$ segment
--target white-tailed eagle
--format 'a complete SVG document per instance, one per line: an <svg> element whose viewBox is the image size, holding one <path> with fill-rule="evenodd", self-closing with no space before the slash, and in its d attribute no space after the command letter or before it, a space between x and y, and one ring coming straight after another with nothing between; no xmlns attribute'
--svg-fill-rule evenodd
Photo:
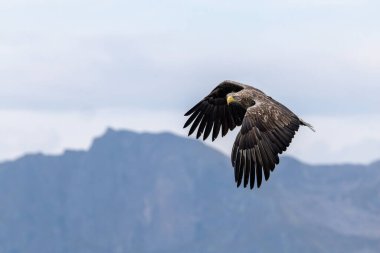
<svg viewBox="0 0 380 253"><path fill-rule="evenodd" d="M263 173L265 180L268 180L270 173L279 162L279 155L286 150L300 126L306 126L314 131L313 127L298 117L286 107L256 88L233 81L224 81L217 86L214 90L186 113L185 116L190 116L186 122L184 128L190 126L189 135L196 133L196 138L203 136L203 141L211 134L213 142L218 136L220 132L222 136L225 136L229 130L233 130L237 126L242 126L238 134L234 143L231 155L231 161L234 168L235 181L238 188L243 181L244 188L249 184L251 189L255 186L255 178L258 189L261 186Z"/></svg>

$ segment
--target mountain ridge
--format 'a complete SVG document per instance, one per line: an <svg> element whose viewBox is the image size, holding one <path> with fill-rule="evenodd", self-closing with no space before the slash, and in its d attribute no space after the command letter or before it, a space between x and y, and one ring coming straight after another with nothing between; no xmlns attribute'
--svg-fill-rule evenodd
<svg viewBox="0 0 380 253"><path fill-rule="evenodd" d="M97 141L101 140L109 135L116 133L124 133L141 135L152 136L160 135L167 136L173 136L179 138L185 138L184 136L178 135L174 133L169 131L165 131L156 133L150 132L136 132L131 130L121 129L116 129L109 126L103 133L98 136L94 137L94 138L88 149L74 149L70 148L64 149L62 153L56 154L51 154L40 151L36 152L29 152L18 157L13 159L8 160L0 161L0 166L3 164L15 162L20 159L27 158L31 156L36 156L57 157L65 155L68 153L78 153L87 152L95 145ZM316 167L325 166L376 166L380 166L380 160L376 160L372 162L368 163L349 163L351 162L333 163L331 164L329 163L311 164L307 162L303 161L291 156L282 154L280 157L280 163L282 159L291 159L305 165L312 166L318 166ZM227 157L229 156L211 146L205 145L209 148L216 151ZM197 140L193 138L186 138L190 141L195 141L203 144L202 142Z"/></svg>
<svg viewBox="0 0 380 253"><path fill-rule="evenodd" d="M250 190L236 187L229 158L220 152L196 140L179 137L170 133L154 134L108 129L104 135L97 137L87 151L68 151L59 156L29 155L15 161L0 164L0 219L2 226L0 233L0 252L92 252L232 252L377 252L380 247L380 219L377 214L380 209L380 173L376 164L370 165L311 166L288 157L282 157L279 165L260 189Z"/></svg>

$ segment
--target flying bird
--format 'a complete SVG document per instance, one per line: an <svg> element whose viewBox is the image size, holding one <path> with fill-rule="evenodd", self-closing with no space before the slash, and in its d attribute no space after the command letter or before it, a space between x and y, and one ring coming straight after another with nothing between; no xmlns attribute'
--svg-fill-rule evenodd
<svg viewBox="0 0 380 253"><path fill-rule="evenodd" d="M257 189L261 186L263 174L266 181L269 179L270 174L279 162L279 154L285 151L290 144L299 126L306 126L315 131L312 126L301 119L286 107L258 89L238 82L226 80L221 83L211 91L211 93L204 98L184 115L189 117L184 125L184 129L190 125L189 136L195 132L198 140L203 134L203 140L205 140L211 135L213 142L221 132L222 137L237 126L241 126L240 132L237 135L232 149L231 160L234 171L235 181L238 188L242 183L246 188L248 184L252 190L256 182Z"/></svg>

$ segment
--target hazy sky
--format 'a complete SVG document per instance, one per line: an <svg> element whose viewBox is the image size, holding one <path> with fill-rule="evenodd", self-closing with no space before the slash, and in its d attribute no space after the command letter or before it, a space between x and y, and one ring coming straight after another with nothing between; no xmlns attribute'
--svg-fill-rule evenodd
<svg viewBox="0 0 380 253"><path fill-rule="evenodd" d="M288 153L308 162L316 163L339 162L370 162L380 158L380 14L380 1L371 0L312 0L226 1L220 0L166 1L84 1L24 0L0 1L0 139L0 160L12 159L26 152L58 153L67 148L88 148L92 138L104 132L107 126L145 131L170 131L183 135L187 132L181 128L185 120L182 114L223 80L230 79L254 85L286 105L301 117L315 126L317 133L302 129L297 136ZM224 140L217 141L214 145L227 153L230 149L234 133Z"/></svg>

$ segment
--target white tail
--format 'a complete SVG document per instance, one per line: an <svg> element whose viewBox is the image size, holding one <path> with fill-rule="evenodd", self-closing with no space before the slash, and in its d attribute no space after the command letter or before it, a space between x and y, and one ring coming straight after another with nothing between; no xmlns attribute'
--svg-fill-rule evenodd
<svg viewBox="0 0 380 253"><path fill-rule="evenodd" d="M301 119L300 118L301 125L307 126L308 127L314 132L316 132L312 125L306 122Z"/></svg>

